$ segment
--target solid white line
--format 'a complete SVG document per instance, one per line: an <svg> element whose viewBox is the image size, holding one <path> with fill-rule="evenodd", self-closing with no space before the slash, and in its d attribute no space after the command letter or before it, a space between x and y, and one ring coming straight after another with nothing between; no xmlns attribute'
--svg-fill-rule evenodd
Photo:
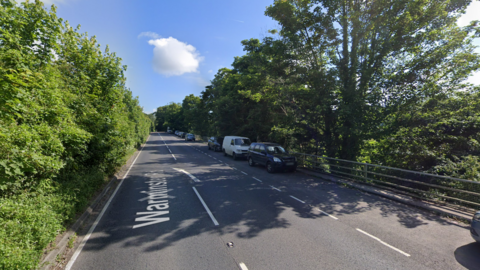
<svg viewBox="0 0 480 270"><path fill-rule="evenodd" d="M378 238L358 228L356 228L356 230L376 240L386 246L408 257L411 255L397 248L392 246Z"/></svg>
<svg viewBox="0 0 480 270"><path fill-rule="evenodd" d="M328 216L336 220L338 220L338 218L323 211L318 208L316 208L317 210L323 214Z"/></svg>
<svg viewBox="0 0 480 270"><path fill-rule="evenodd" d="M201 181L194 176L188 172L182 169L172 168L180 172L182 172L186 174L195 182L199 182Z"/></svg>
<svg viewBox="0 0 480 270"><path fill-rule="evenodd" d="M246 175L248 175L248 174L242 171L240 172Z"/></svg>
<svg viewBox="0 0 480 270"><path fill-rule="evenodd" d="M168 149L171 154L172 154L172 151L169 149Z"/></svg>
<svg viewBox="0 0 480 270"><path fill-rule="evenodd" d="M255 179L257 181L261 182L263 181L254 177L252 178Z"/></svg>
<svg viewBox="0 0 480 270"><path fill-rule="evenodd" d="M174 159L177 160L173 153L171 154Z"/></svg>
<svg viewBox="0 0 480 270"><path fill-rule="evenodd" d="M239 264L239 265L241 269L242 270L248 270L248 269L244 263L242 262L240 263Z"/></svg>
<svg viewBox="0 0 480 270"><path fill-rule="evenodd" d="M219 224L204 201L198 192L195 187L192 187L199 199L209 215L215 226L218 226Z"/></svg>
<svg viewBox="0 0 480 270"><path fill-rule="evenodd" d="M270 187L278 191L282 191L281 190L275 187L270 185Z"/></svg>
<svg viewBox="0 0 480 270"><path fill-rule="evenodd" d="M103 216L106 210L115 196L131 169L140 155L144 147L143 145L139 153L132 163L124 176L105 205L93 224L92 225L84 238L73 255L65 268L65 270L70 270L73 265L84 247L87 241L88 241L99 222ZM147 141L148 143L149 138L148 136Z"/></svg>
<svg viewBox="0 0 480 270"><path fill-rule="evenodd" d="M304 204L305 204L305 202L295 197L290 195L290 197Z"/></svg>

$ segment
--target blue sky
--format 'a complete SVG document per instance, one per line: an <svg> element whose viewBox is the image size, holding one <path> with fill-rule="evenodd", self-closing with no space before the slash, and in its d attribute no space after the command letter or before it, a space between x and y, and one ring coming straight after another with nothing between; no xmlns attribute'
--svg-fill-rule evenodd
<svg viewBox="0 0 480 270"><path fill-rule="evenodd" d="M276 28L277 23L264 15L265 8L272 4L274 0L243 0L239 1L223 0L144 0L140 1L112 0L43 0L46 5L56 4L57 8L57 15L67 21L73 26L81 25L81 31L96 36L102 48L108 44L111 50L123 59L122 63L128 66L126 74L128 86L135 96L139 97L140 104L146 113L153 112L158 107L173 102L180 102L189 94L199 95L209 83L219 68L230 66L235 56L244 55L241 40L253 38L260 39L267 35L267 30ZM479 19L480 1L475 1L459 23L464 25L468 20ZM480 85L480 74L476 74L470 81Z"/></svg>
<svg viewBox="0 0 480 270"><path fill-rule="evenodd" d="M230 66L235 56L244 55L241 40L253 38L264 38L268 29L276 28L276 23L264 15L265 8L274 0L249 0L235 1L215 0L189 1L185 0L169 1L159 0L155 1L93 0L50 0L43 3L48 4L54 3L57 7L57 15L66 20L73 26L81 24L81 31L96 36L102 47L108 44L111 51L116 52L124 64L128 66L126 74L128 86L139 100L145 112L150 113L158 107L173 102L180 102L189 94L199 95L209 83L219 68ZM183 64L162 65L159 60L165 58L181 57L186 58ZM163 50L160 44L148 44L155 39L165 39ZM188 52L195 57L189 59ZM159 47L155 56L154 49ZM170 67L174 72L167 72Z"/></svg>

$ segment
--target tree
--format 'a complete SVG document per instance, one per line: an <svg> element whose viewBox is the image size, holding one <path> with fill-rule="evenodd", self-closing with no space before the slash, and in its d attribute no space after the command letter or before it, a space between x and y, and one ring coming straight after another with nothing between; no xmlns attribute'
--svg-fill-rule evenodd
<svg viewBox="0 0 480 270"><path fill-rule="evenodd" d="M278 0L266 9L266 14L279 22L281 29L279 33L281 38L290 49L290 54L296 57L290 64L305 68L305 82L312 90L310 101L316 103L311 112L320 115L322 142L329 156L352 160L357 157L363 142L367 139L378 137L385 131L391 132L387 118L396 112L440 94L451 93L463 87L461 83L475 70L480 67L479 56L475 54L472 39L480 34L480 30L475 23L462 28L455 24L471 0L442 1L428 0L389 0L381 1L365 0ZM292 108L310 106L293 101ZM386 128L377 128L383 124Z"/></svg>

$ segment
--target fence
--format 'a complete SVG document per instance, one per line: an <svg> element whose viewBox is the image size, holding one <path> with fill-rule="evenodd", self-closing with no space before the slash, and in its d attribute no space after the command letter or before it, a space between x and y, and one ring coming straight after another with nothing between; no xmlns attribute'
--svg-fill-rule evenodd
<svg viewBox="0 0 480 270"><path fill-rule="evenodd" d="M383 166L325 157L300 153L292 153L297 156L298 166L307 168L313 170L337 175L347 177L355 181L379 187L421 199L456 207L462 208L468 211L474 208L480 208L480 182L413 171Z"/></svg>

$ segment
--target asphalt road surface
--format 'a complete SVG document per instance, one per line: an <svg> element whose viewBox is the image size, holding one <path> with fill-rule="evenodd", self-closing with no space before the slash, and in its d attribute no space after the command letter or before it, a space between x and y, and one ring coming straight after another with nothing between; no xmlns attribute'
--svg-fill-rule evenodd
<svg viewBox="0 0 480 270"><path fill-rule="evenodd" d="M305 175L299 172L269 174L263 166L250 167L244 159L235 161L219 152L209 151L204 143L189 142L168 133L152 133L137 159L78 256L74 256L67 267L73 269L304 269L480 269L480 244L473 243L466 226L399 203Z"/></svg>

